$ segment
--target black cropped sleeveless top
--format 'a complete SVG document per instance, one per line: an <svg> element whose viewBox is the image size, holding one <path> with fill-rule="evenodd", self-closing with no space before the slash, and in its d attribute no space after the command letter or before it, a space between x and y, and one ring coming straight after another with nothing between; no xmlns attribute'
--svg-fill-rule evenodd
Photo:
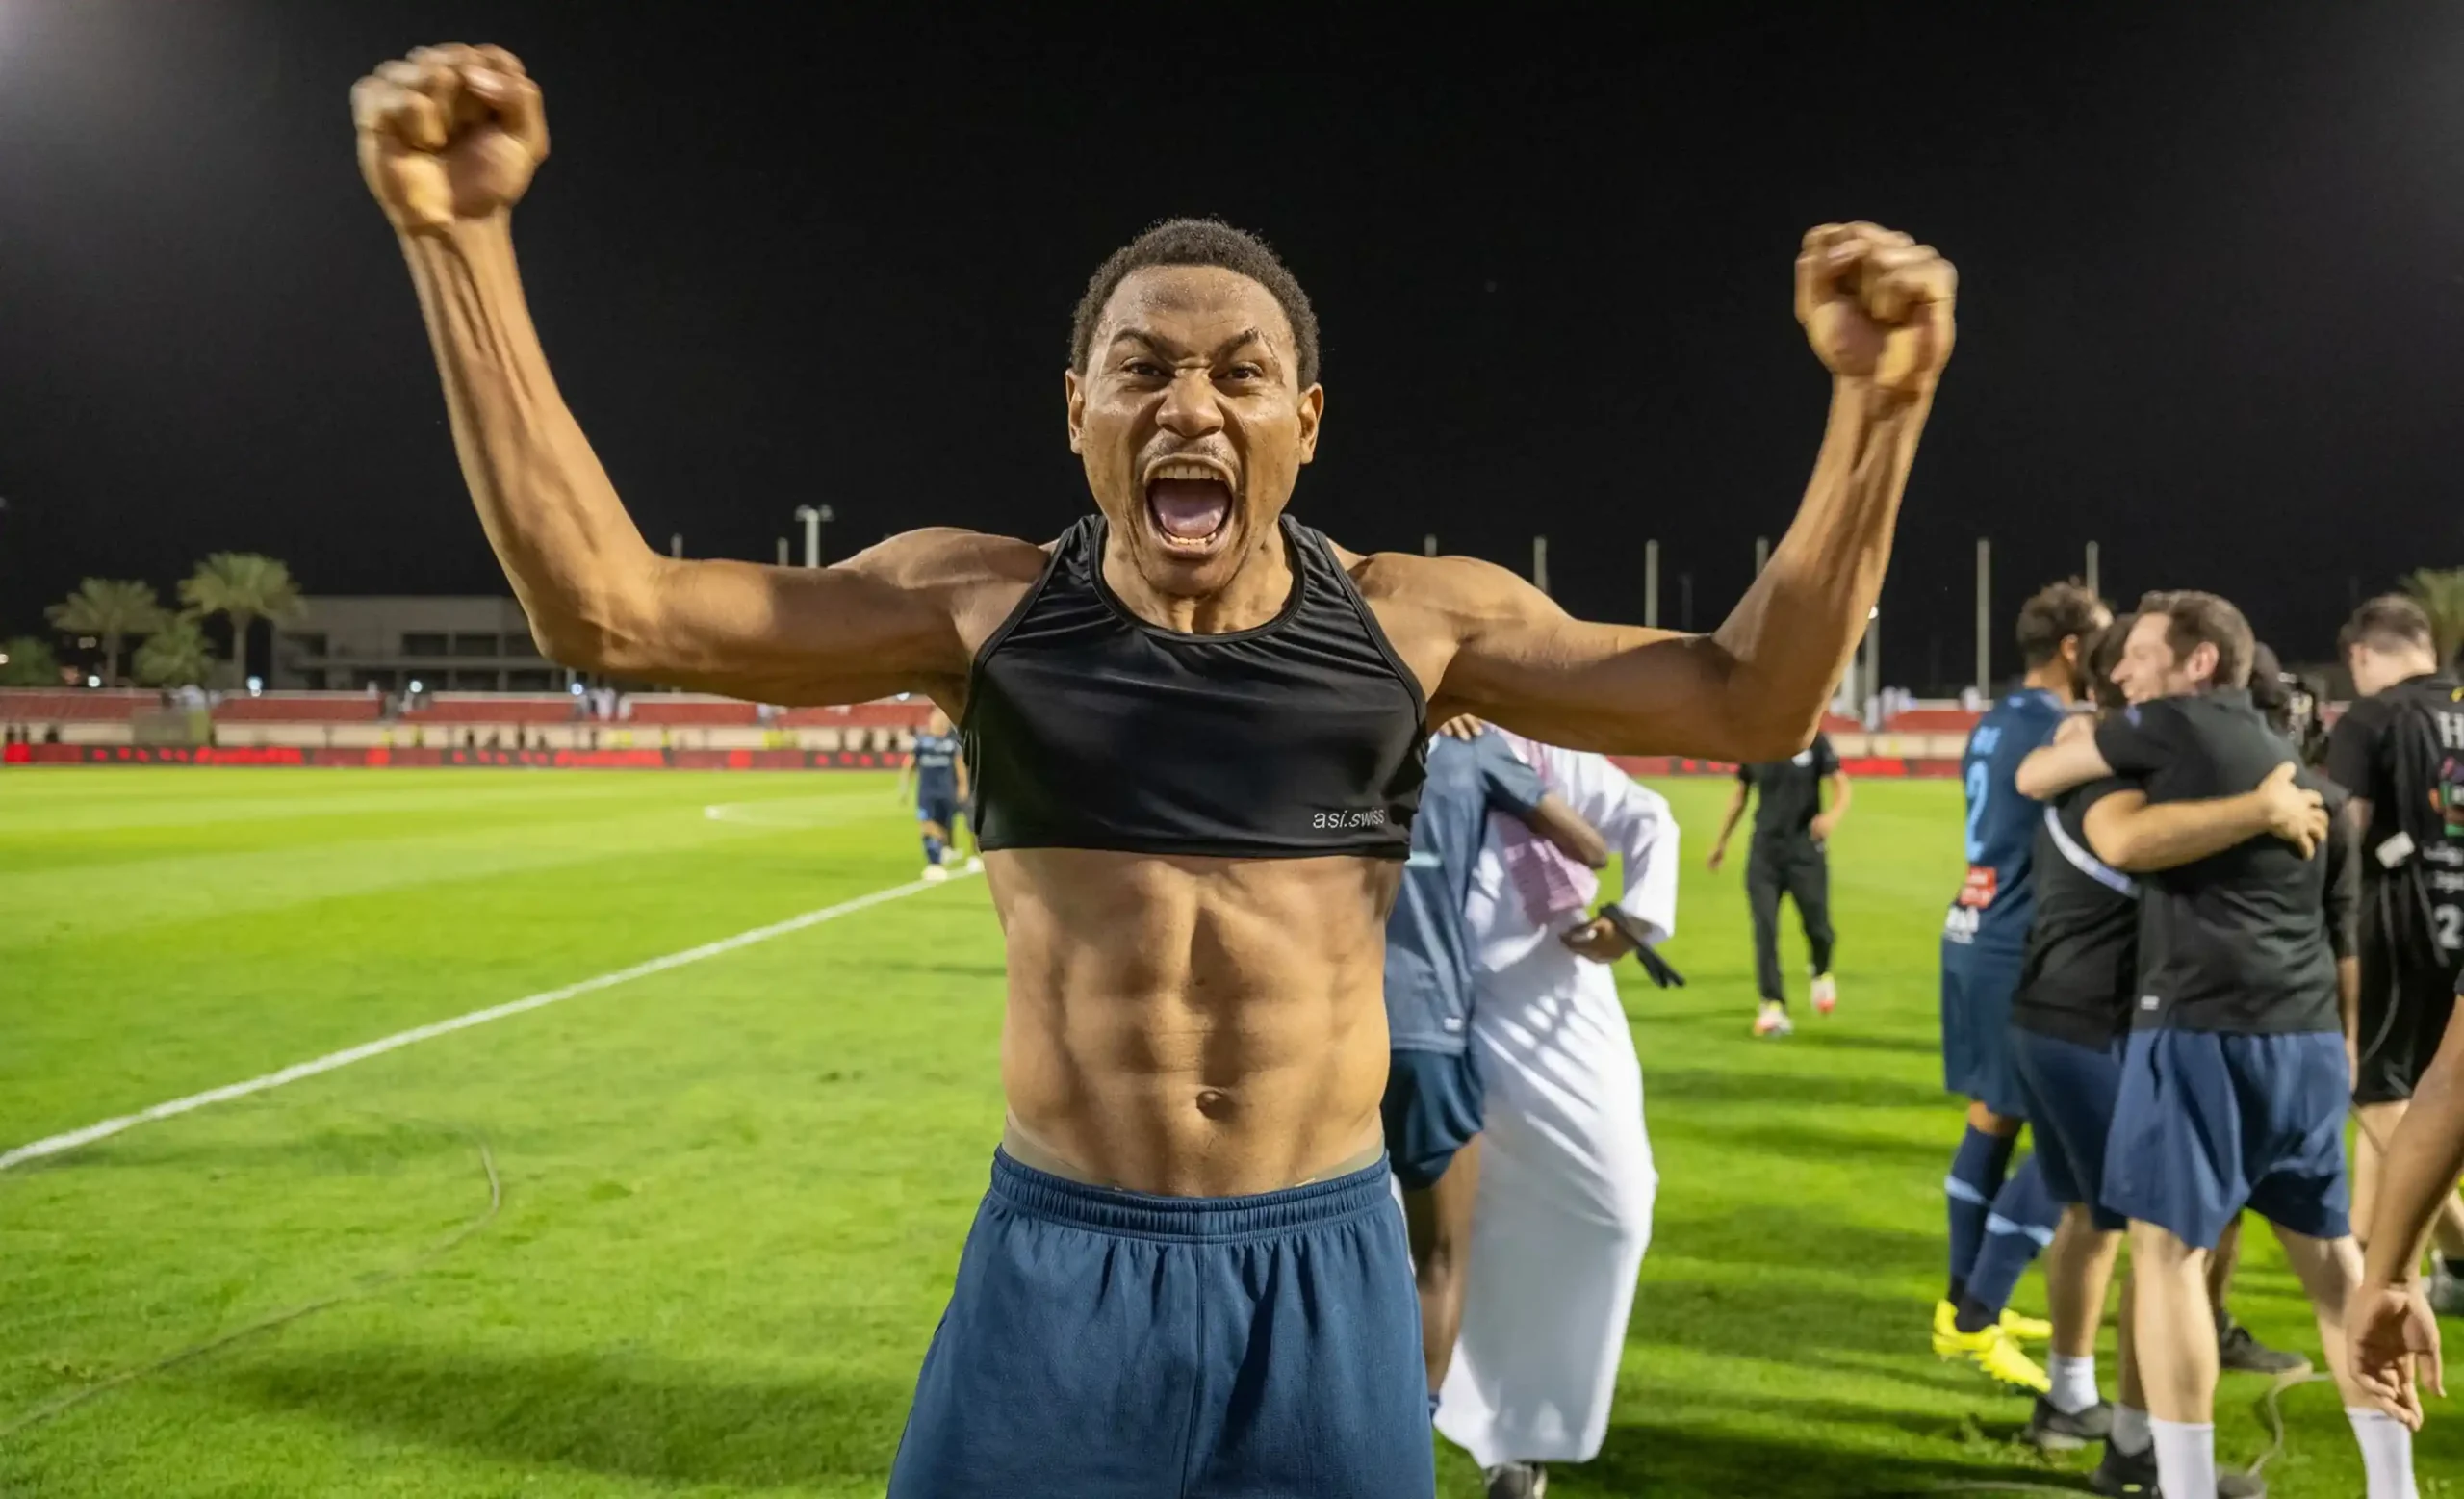
<svg viewBox="0 0 2464 1499"><path fill-rule="evenodd" d="M1345 854L1405 859L1425 765L1425 704L1420 689L1322 535L1287 518L1280 523L1296 582L1280 613L1256 629L1221 634L1185 634L1138 619L1102 579L1105 523L1099 514L1080 521L1060 538L1040 580L974 659L962 728L981 848L1059 847L1242 857L1303 857Z"/></svg>

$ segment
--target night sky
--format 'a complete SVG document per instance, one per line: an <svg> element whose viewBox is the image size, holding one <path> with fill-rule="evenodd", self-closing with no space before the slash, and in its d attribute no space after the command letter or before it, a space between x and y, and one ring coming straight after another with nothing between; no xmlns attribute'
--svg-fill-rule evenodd
<svg viewBox="0 0 2464 1499"><path fill-rule="evenodd" d="M2103 542L2107 592L2204 585L2235 597L2290 658L2321 659L2354 594L2464 554L2464 6L1827 8L1819 24L1730 5L1655 8L1654 23L1508 7L1495 29L1227 7L1111 7L1083 20L920 20L802 7L0 0L0 632L40 628L40 608L90 573L172 583L208 550L260 550L287 559L310 592L505 592L462 489L407 275L354 170L346 91L369 65L425 41L496 41L520 52L545 87L556 150L516 219L529 294L561 385L654 544L766 561L800 503L834 504L833 553L923 523L1050 536L1087 505L1059 401L1068 311L1095 262L1156 217L1212 211L1271 239L1315 298L1324 326L1328 426L1295 511L1356 549L1444 547L1524 567L1532 532L1549 534L1553 591L1578 613L1639 620L1644 540L1664 542L1663 622L1716 622L1802 493L1827 388L1790 316L1790 258L1807 225L1861 217L1917 233L1961 267L1960 339L1915 472L1884 605L1886 676L1924 688L1969 670L1974 538L1996 542L1997 637L2021 595Z"/></svg>

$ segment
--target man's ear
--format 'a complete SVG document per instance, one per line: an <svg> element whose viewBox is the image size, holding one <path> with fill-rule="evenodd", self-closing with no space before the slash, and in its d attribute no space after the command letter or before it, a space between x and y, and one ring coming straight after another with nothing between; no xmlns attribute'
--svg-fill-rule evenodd
<svg viewBox="0 0 2464 1499"><path fill-rule="evenodd" d="M2221 654L2213 642L2201 641L2195 645L2184 663L2185 671L2194 683L2215 684Z"/></svg>

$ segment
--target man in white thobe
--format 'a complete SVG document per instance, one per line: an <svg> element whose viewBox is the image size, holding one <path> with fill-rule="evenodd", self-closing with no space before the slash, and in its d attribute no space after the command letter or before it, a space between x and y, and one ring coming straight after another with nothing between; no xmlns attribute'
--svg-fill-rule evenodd
<svg viewBox="0 0 2464 1499"><path fill-rule="evenodd" d="M1476 1203L1462 1327L1435 1419L1439 1433L1471 1453L1488 1474L1492 1499L1527 1499L1543 1491L1546 1463L1588 1461L1604 1443L1638 1269L1649 1242L1657 1180L1644 1121L1640 1067L1609 963L1632 948L1613 924L1588 914L1598 879L1509 819L1492 818L1465 911L1478 982L1471 1036L1487 1092L1484 1168ZM1554 794L1598 830L1622 862L1628 924L1655 944L1674 932L1680 832L1666 801L1599 756L1506 737Z"/></svg>

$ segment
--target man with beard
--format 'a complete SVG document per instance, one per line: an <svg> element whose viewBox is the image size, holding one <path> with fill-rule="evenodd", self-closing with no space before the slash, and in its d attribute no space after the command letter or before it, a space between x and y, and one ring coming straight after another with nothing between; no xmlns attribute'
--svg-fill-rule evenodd
<svg viewBox="0 0 2464 1499"><path fill-rule="evenodd" d="M2308 1293L2377 1499L2412 1494L2410 1433L2374 1409L2352 1372L2342 1320L2362 1268L2350 1228L2343 1138L2349 1084L2339 966L2348 943L2350 861L2310 856L2277 839L2259 838L2143 881L2139 993L2108 1144L2101 1205L2129 1222L2135 1291L2133 1349L2145 1385L2156 1468L2169 1499L2218 1499L2213 1413L2219 1362L2207 1261L2223 1232L2246 1206L2268 1219ZM2034 753L2016 778L2021 792L2041 798L2118 774L2137 779L2153 804L2198 800L2254 788L2297 758L2253 704L2248 686L2257 645L2241 611L2213 594L2149 594L2130 633L2118 676L2133 704L2094 732Z"/></svg>

